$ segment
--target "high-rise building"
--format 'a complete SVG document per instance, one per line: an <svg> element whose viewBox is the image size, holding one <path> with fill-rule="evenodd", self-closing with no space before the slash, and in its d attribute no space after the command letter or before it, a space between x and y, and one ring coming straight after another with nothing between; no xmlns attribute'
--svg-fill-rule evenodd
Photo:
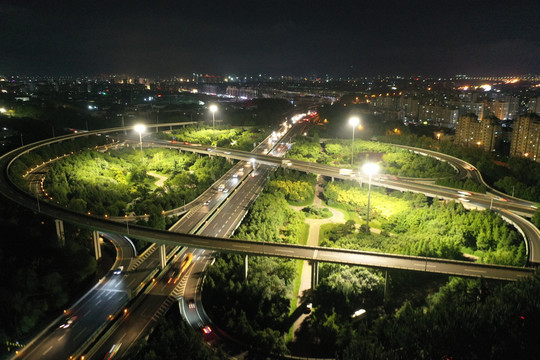
<svg viewBox="0 0 540 360"><path fill-rule="evenodd" d="M534 98L530 98L527 107L527 112L540 115L540 97L532 97Z"/></svg>
<svg viewBox="0 0 540 360"><path fill-rule="evenodd" d="M490 103L489 102L488 109L489 107L489 112L499 119L503 120L507 120L509 116L509 109L510 103L508 102L496 100L494 102Z"/></svg>
<svg viewBox="0 0 540 360"><path fill-rule="evenodd" d="M520 117L515 121L512 136L510 147L510 154L511 156L528 158L534 161L540 162L540 116L531 113Z"/></svg>
<svg viewBox="0 0 540 360"><path fill-rule="evenodd" d="M502 130L499 119L493 116L486 117L480 120L475 114L467 114L459 118L456 129L455 139L455 143L465 146L474 146L485 151L493 151L502 138Z"/></svg>

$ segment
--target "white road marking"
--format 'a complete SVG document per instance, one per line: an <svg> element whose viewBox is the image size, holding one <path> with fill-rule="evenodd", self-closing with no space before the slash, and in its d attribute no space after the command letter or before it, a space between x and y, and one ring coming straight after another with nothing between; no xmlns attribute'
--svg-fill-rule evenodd
<svg viewBox="0 0 540 360"><path fill-rule="evenodd" d="M277 249L274 251L279 252L294 253L294 250L284 249Z"/></svg>
<svg viewBox="0 0 540 360"><path fill-rule="evenodd" d="M52 344L47 350L42 353L43 356L47 354L53 347Z"/></svg>
<svg viewBox="0 0 540 360"><path fill-rule="evenodd" d="M234 244L232 245L233 247L244 248L249 249L250 247L250 245L240 245Z"/></svg>
<svg viewBox="0 0 540 360"><path fill-rule="evenodd" d="M487 272L483 270L469 269L465 268L464 271L469 271L474 272L485 273Z"/></svg>

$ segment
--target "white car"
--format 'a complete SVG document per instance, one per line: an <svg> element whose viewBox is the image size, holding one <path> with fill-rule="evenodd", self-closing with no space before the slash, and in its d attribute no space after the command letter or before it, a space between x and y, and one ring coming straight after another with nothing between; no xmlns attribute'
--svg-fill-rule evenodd
<svg viewBox="0 0 540 360"><path fill-rule="evenodd" d="M124 269L124 267L123 266L119 266L119 267L115 269L113 273L114 275L118 275L122 274L122 273Z"/></svg>

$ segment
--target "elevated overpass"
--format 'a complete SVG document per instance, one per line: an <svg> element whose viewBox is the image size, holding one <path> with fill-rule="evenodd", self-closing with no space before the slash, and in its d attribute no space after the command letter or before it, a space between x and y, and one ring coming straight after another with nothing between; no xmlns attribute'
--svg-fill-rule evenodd
<svg viewBox="0 0 540 360"><path fill-rule="evenodd" d="M17 157L38 147L73 138L111 132L124 131L123 127L80 134L69 135L58 138L46 140L11 151L0 158L2 173L0 184L0 193L9 199L34 211L38 211L50 217L67 221L86 228L130 236L159 244L178 245L251 255L270 256L355 265L429 272L471 277L481 277L505 280L515 280L533 273L534 269L473 263L422 257L407 256L320 247L312 247L275 243L257 242L174 233L132 225L128 227L121 223L111 221L105 218L90 216L78 213L51 203L42 202L41 206L33 196L19 189L12 181L9 175L9 167ZM317 173L350 180L350 176L339 174L339 169L321 165L292 160L284 165L282 159L264 155L257 155L225 149L210 149L212 150L200 149L200 150L221 155L240 160L246 160L246 157L254 158L261 163L277 166L283 165L298 170Z"/></svg>

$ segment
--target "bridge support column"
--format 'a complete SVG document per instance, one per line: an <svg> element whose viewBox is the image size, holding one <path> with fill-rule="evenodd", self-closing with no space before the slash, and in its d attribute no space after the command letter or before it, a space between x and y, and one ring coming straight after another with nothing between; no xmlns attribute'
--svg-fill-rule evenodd
<svg viewBox="0 0 540 360"><path fill-rule="evenodd" d="M160 256L160 265L161 269L164 269L166 265L166 247L165 245L161 245L159 246Z"/></svg>
<svg viewBox="0 0 540 360"><path fill-rule="evenodd" d="M244 260L244 280L247 281L248 273L248 255L245 255Z"/></svg>
<svg viewBox="0 0 540 360"><path fill-rule="evenodd" d="M385 270L384 291L384 295L383 299L386 300L387 298L388 282L388 270Z"/></svg>
<svg viewBox="0 0 540 360"><path fill-rule="evenodd" d="M56 219L55 222L56 230L59 244L61 247L65 246L66 239L65 238L64 228L63 221L58 219Z"/></svg>
<svg viewBox="0 0 540 360"><path fill-rule="evenodd" d="M311 264L311 287L312 291L318 284L319 270L319 262L317 261L312 261Z"/></svg>
<svg viewBox="0 0 540 360"><path fill-rule="evenodd" d="M332 175L331 180L333 183L334 181L334 177Z"/></svg>
<svg viewBox="0 0 540 360"><path fill-rule="evenodd" d="M99 232L95 230L93 232L93 240L95 256L96 260L98 260L102 257L101 249L99 233Z"/></svg>

